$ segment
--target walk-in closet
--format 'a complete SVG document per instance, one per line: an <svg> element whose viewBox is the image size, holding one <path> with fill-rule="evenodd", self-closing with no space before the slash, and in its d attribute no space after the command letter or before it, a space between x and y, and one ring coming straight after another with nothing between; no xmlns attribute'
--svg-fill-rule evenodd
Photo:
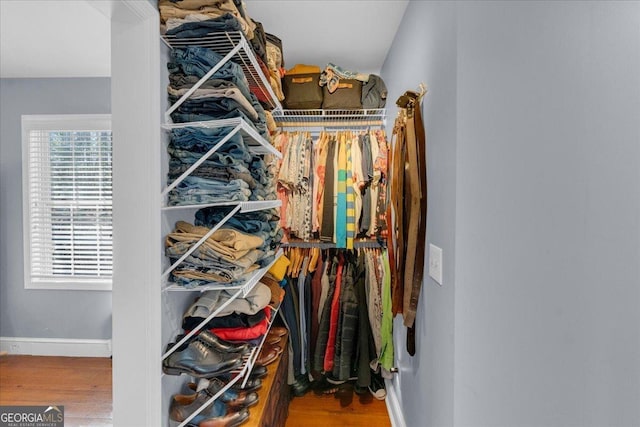
<svg viewBox="0 0 640 427"><path fill-rule="evenodd" d="M379 419L362 422L390 426L385 404L386 384L394 376L393 315L403 313L403 283L395 283L397 271L405 269L402 250L420 243L410 238L401 221L394 222L392 203L405 222L415 225L414 235L425 235L425 228L418 229L420 210L397 210L415 194L410 205L418 208L426 193L425 183L413 180L421 170L415 163L415 177L407 175L406 184L392 182L393 175L403 183L405 164L418 158L415 129L405 132L406 115L389 124L385 108L389 95L383 79L377 74L351 70L331 62L319 65L288 62L286 42L278 36L277 29L265 28L251 9L251 1L160 0L161 84L164 88L161 160L161 219L162 367L161 392L163 425L191 426L236 425L274 426L303 425L296 417L287 422L290 404L318 401L321 406L348 396L362 405L356 410L367 413L367 402ZM424 92L407 92L411 102L419 107ZM397 262L393 257L398 238L402 247ZM393 151L391 134L400 139ZM346 404L344 411L354 411L355 406ZM327 420L316 420L314 425L326 425Z"/></svg>
<svg viewBox="0 0 640 427"><path fill-rule="evenodd" d="M366 425L542 425L637 425L638 368L637 225L638 2L468 2L412 1L331 2L163 0L159 2L127 2L128 13L112 18L112 46L126 46L113 61L114 177L114 278L113 303L114 423L118 425L290 425L341 425L341 415L363 414ZM384 47L343 21L346 17L388 37ZM397 4L400 14L370 15L379 5ZM352 54L332 57L323 48L336 42ZM383 104L369 105L365 94L385 94ZM317 30L313 25L328 15L334 20ZM305 55L295 53L295 43L309 45ZM373 66L376 46L384 56Z"/></svg>

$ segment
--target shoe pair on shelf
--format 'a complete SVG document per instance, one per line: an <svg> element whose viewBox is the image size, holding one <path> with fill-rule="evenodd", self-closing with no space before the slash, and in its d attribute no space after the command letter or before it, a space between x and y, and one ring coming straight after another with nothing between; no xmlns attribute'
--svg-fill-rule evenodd
<svg viewBox="0 0 640 427"><path fill-rule="evenodd" d="M264 366L274 362L283 351L283 347L280 343L282 339L287 333L287 329L283 327L272 327L265 338L265 341L256 361L256 364Z"/></svg>
<svg viewBox="0 0 640 427"><path fill-rule="evenodd" d="M229 388L221 394L217 400L220 400L227 405L227 407L236 410L250 407L258 403L259 399L257 393L246 391L241 391L231 388ZM210 380L202 379L198 384L194 383L190 383L187 385L189 392L193 391L197 393L204 392L211 397L219 393L228 383L219 378L215 378Z"/></svg>
<svg viewBox="0 0 640 427"><path fill-rule="evenodd" d="M173 375L188 374L198 378L211 378L241 367L243 363L244 356L251 351L247 343L235 344L222 340L210 332L205 330L196 336L185 346L179 348L163 361L163 371L167 374Z"/></svg>
<svg viewBox="0 0 640 427"><path fill-rule="evenodd" d="M265 344L271 345L278 344L287 333L287 329L283 327L275 326L270 329L265 339Z"/></svg>
<svg viewBox="0 0 640 427"><path fill-rule="evenodd" d="M243 391L247 392L251 392L259 390L262 386L262 379L256 376L250 375L244 387L242 387L243 379L239 379L231 388L236 391L240 392ZM217 377L226 382L227 382L234 378L237 374L231 374L227 373L221 375Z"/></svg>
<svg viewBox="0 0 640 427"><path fill-rule="evenodd" d="M219 399L218 398L188 422L188 426L193 427L230 427L239 426L249 418L249 412L247 408L243 408L236 410L230 408L223 402ZM204 390L198 393L187 395L175 395L172 399L170 407L170 419L180 423L187 419L190 415L207 402L211 396Z"/></svg>

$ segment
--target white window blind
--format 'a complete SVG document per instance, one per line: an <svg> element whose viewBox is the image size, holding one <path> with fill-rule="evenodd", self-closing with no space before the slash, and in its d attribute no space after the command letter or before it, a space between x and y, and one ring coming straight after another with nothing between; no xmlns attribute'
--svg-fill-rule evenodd
<svg viewBox="0 0 640 427"><path fill-rule="evenodd" d="M113 251L112 246L112 140L110 115L66 115L62 116L23 116L23 182L25 242L25 287L47 289L111 289Z"/></svg>

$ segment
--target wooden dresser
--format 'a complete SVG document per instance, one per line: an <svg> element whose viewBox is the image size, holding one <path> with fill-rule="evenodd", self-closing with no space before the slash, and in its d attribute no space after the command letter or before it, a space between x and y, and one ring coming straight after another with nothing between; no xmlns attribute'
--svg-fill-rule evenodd
<svg viewBox="0 0 640 427"><path fill-rule="evenodd" d="M255 406L249 408L250 416L249 420L242 427L284 427L286 423L290 398L290 391L287 383L288 365L288 334L281 339L280 345L285 349L276 361L267 366L268 371L268 375L262 379L262 387L257 392L259 396L259 403Z"/></svg>

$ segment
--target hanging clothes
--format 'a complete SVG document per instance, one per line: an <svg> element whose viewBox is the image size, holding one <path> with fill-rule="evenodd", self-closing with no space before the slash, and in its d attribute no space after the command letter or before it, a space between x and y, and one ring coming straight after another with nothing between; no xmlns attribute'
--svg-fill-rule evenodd
<svg viewBox="0 0 640 427"><path fill-rule="evenodd" d="M318 261L314 272L310 271L315 249L285 248L285 256L292 261L285 280L289 285L285 290L291 294L285 298L287 323L297 322L289 327L296 331L291 340L292 347L291 368L295 378L308 371L316 381L325 378L338 383L356 379L359 387L369 387L374 373L389 378L393 360L392 318L390 288L390 271L385 249L361 248L355 250L333 249L322 251L322 259Z"/></svg>
<svg viewBox="0 0 640 427"><path fill-rule="evenodd" d="M317 240L334 243L340 248L353 249L356 238L385 238L387 234L387 185L391 155L384 131L380 130L370 130L365 132L340 131L336 132L322 132L313 138L309 132L278 132L273 138L275 147L283 152L283 159L275 165L278 185L277 194L282 203L281 225L285 231L287 240Z"/></svg>

